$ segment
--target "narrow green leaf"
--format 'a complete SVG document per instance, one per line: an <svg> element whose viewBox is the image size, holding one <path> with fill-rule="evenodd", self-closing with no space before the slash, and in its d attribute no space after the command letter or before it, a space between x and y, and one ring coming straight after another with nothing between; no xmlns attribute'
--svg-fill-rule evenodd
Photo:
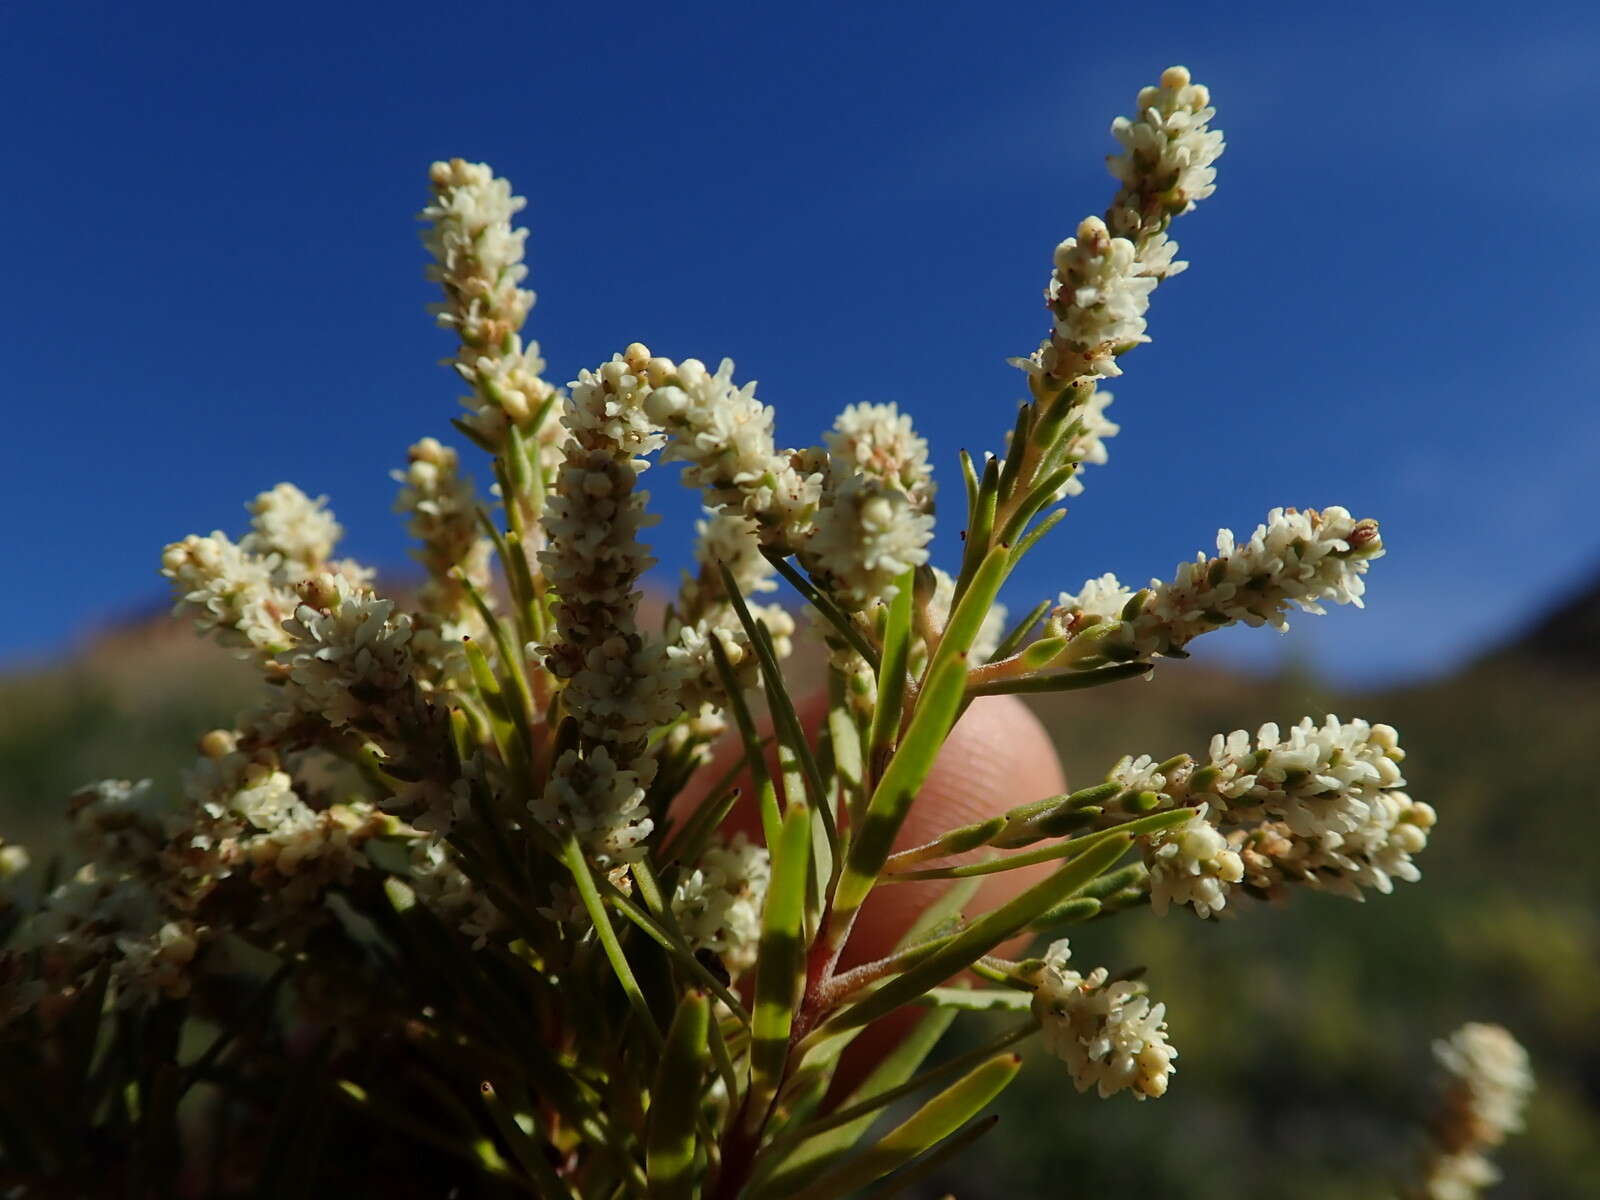
<svg viewBox="0 0 1600 1200"><path fill-rule="evenodd" d="M1080 690L1141 676L1149 673L1152 668L1148 662L1132 662L1078 672L1067 671L1049 675L1029 676L998 680L976 685L969 690L969 695L976 696L1007 694L1023 694Z"/></svg>
<svg viewBox="0 0 1600 1200"><path fill-rule="evenodd" d="M970 453L963 448L959 453L959 460L966 494L969 522L974 512L978 500L980 482Z"/></svg>
<svg viewBox="0 0 1600 1200"><path fill-rule="evenodd" d="M924 1181L946 1162L962 1153L996 1126L1000 1119L999 1114L991 1114L969 1124L937 1145L918 1155L902 1169L898 1170L862 1196L860 1200L887 1200L905 1194L906 1190Z"/></svg>
<svg viewBox="0 0 1600 1200"><path fill-rule="evenodd" d="M1072 859L1109 840L1123 835L1134 836L1157 832L1183 824L1195 814L1195 809L1185 808L1166 811L1119 824L1112 828L1064 841L1059 841L1032 851L954 867L903 872L889 877L887 881L900 882L935 879L958 879L989 875L1058 859Z"/></svg>
<svg viewBox="0 0 1600 1200"><path fill-rule="evenodd" d="M809 807L802 803L791 806L785 818L780 838L775 848L758 949L750 1056L751 1062L750 1115L757 1128L779 1086L787 1058L794 1009L804 984L805 958L803 931L808 881L810 877L811 821Z"/></svg>
<svg viewBox="0 0 1600 1200"><path fill-rule="evenodd" d="M755 789L765 844L770 851L778 844L782 821L777 802L776 793L765 759L763 742L757 733L754 720L745 702L719 634L713 630L708 641L744 746L746 760Z"/></svg>
<svg viewBox="0 0 1600 1200"><path fill-rule="evenodd" d="M793 1200L832 1200L871 1183L910 1162L951 1135L988 1104L1012 1081L1020 1067L1020 1056L1005 1053L988 1061L923 1105L918 1111L864 1152L793 1196Z"/></svg>
<svg viewBox="0 0 1600 1200"><path fill-rule="evenodd" d="M923 994L915 1003L938 1008L965 1011L1027 1011L1031 1008L1032 998L1030 993L1010 989L950 987L936 987Z"/></svg>
<svg viewBox="0 0 1600 1200"><path fill-rule="evenodd" d="M998 460L990 455L985 464L976 501L973 505L968 527L962 565L954 591L954 599L958 602L990 548L997 502L998 484L1001 466Z"/></svg>
<svg viewBox="0 0 1600 1200"><path fill-rule="evenodd" d="M906 686L913 611L913 571L909 570L898 579L895 595L889 605L884 634L884 652L877 679L877 701L874 708L868 747L868 761L874 772L893 744L899 732Z"/></svg>
<svg viewBox="0 0 1600 1200"><path fill-rule="evenodd" d="M663 1037L634 974L632 967L618 940L597 888L589 865L575 837L569 834L563 846L563 859L571 873L582 903L593 924L607 959L640 1023L654 1045L661 1046Z"/></svg>
<svg viewBox="0 0 1600 1200"><path fill-rule="evenodd" d="M961 920L964 910L981 888L983 880L960 880L952 883L941 891L937 898L921 911L896 946L897 951L913 946L949 931Z"/></svg>
<svg viewBox="0 0 1600 1200"><path fill-rule="evenodd" d="M709 1061L710 1005L706 994L692 991L685 994L671 1024L652 1090L646 1146L650 1197L662 1200L689 1200L694 1195L697 1119L704 1096L704 1083Z"/></svg>
<svg viewBox="0 0 1600 1200"><path fill-rule="evenodd" d="M1067 510L1063 508L1049 513L1046 517L1020 537L1012 546L1010 561L1013 566L1018 562L1067 515Z"/></svg>
<svg viewBox="0 0 1600 1200"><path fill-rule="evenodd" d="M782 555L763 549L763 555L787 581L796 588L863 659L876 671L879 667L879 655L850 616L845 612L804 574L793 566Z"/></svg>
<svg viewBox="0 0 1600 1200"><path fill-rule="evenodd" d="M967 656L994 604L1009 569L1009 548L1002 544L996 546L985 556L973 575L966 591L955 602L928 670L930 678L942 661L956 655Z"/></svg>
<svg viewBox="0 0 1600 1200"><path fill-rule="evenodd" d="M870 800L867 813L851 844L848 858L835 890L831 929L846 932L888 858L894 839L955 721L964 693L967 670L965 656L948 657L923 687L913 718Z"/></svg>
<svg viewBox="0 0 1600 1200"><path fill-rule="evenodd" d="M1055 873L998 908L979 917L927 959L888 982L858 1003L827 1020L817 1033L866 1024L911 1001L963 969L1026 926L1044 912L1077 892L1115 862L1133 842L1128 835L1114 832L1103 841L1063 865Z"/></svg>
<svg viewBox="0 0 1600 1200"><path fill-rule="evenodd" d="M491 1082L486 1080L480 1084L482 1096L501 1136L519 1165L539 1190L539 1194L547 1197L574 1196L573 1188L561 1180L548 1159L543 1143L523 1128L517 1117Z"/></svg>
<svg viewBox="0 0 1600 1200"><path fill-rule="evenodd" d="M1079 923L1092 918L1101 912L1103 907L1101 898L1081 895L1067 900L1049 910L1031 923L1030 928L1041 931L1062 925Z"/></svg>
<svg viewBox="0 0 1600 1200"><path fill-rule="evenodd" d="M1005 634L987 661L996 662L1003 660L1017 650L1038 622L1054 606L1052 600L1046 599L1037 604Z"/></svg>
<svg viewBox="0 0 1600 1200"><path fill-rule="evenodd" d="M766 1185L755 1188L756 1197L781 1196L801 1186L844 1156L875 1121L884 1106L905 1093L902 1089L945 1034L957 1013L938 1010L923 1015L905 1036L827 1118L792 1133L765 1152L782 1165Z"/></svg>

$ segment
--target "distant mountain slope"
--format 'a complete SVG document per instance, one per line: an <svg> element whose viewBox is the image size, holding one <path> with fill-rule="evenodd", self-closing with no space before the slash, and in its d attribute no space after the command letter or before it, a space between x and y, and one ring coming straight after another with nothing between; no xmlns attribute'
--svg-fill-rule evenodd
<svg viewBox="0 0 1600 1200"><path fill-rule="evenodd" d="M1543 618L1508 644L1490 653L1488 661L1502 661L1509 658L1542 663L1563 669L1600 673L1600 573L1549 611Z"/></svg>

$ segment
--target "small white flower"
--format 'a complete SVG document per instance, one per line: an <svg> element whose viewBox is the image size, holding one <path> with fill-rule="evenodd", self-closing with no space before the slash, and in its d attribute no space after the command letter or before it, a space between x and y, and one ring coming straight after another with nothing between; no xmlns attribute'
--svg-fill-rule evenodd
<svg viewBox="0 0 1600 1200"><path fill-rule="evenodd" d="M1225 910L1230 887L1242 881L1244 873L1242 861L1221 833L1207 820L1208 806L1202 805L1197 813L1181 826L1138 839L1150 880L1151 907L1157 916L1164 915L1171 904L1190 905L1202 919Z"/></svg>
<svg viewBox="0 0 1600 1200"><path fill-rule="evenodd" d="M1273 509L1247 542L1238 544L1229 530L1218 531L1216 556L1201 555L1181 565L1172 581L1151 580L1147 600L1116 635L1115 644L1135 658L1179 652L1196 635L1234 623L1287 629L1290 608L1321 614L1324 601L1361 607L1367 565L1385 552L1375 520L1355 520L1345 508L1332 507L1322 510ZM1053 628L1074 631L1092 623L1084 618L1118 619L1133 594L1109 574L1088 582L1078 595L1063 593L1052 617Z"/></svg>
<svg viewBox="0 0 1600 1200"><path fill-rule="evenodd" d="M1112 206L1113 221L1119 233L1134 237L1141 229L1159 228L1166 218L1191 211L1196 202L1210 196L1215 190L1215 161L1226 149L1222 132L1210 129L1208 123L1215 115L1207 87L1193 83L1188 70L1178 65L1164 71L1159 85L1140 90L1135 118L1117 117L1110 130L1124 149L1107 160L1109 171L1123 186Z"/></svg>
<svg viewBox="0 0 1600 1200"><path fill-rule="evenodd" d="M709 507L741 512L755 523L763 543L788 552L808 529L821 495L822 474L808 462L800 462L794 452L779 452L774 441L773 410L756 399L754 381L738 388L732 383L733 363L725 358L713 374L698 359L686 359L673 369L670 382L652 392L645 403L650 417L672 436L662 461L685 461L684 484L702 489Z"/></svg>
<svg viewBox="0 0 1600 1200"><path fill-rule="evenodd" d="M644 804L644 783L636 772L619 769L603 744L584 758L574 751L566 751L555 765L544 793L529 806L554 833L571 829L596 864L606 869L637 860L643 853L643 843L655 826Z"/></svg>
<svg viewBox="0 0 1600 1200"><path fill-rule="evenodd" d="M1055 250L1055 271L1046 295L1055 317L1053 371L1059 378L1113 377L1122 373L1115 361L1117 355L1147 340L1145 314L1158 278L1143 273L1135 245L1127 239L1112 237L1099 217L1087 217L1079 225L1076 237L1064 240Z"/></svg>
<svg viewBox="0 0 1600 1200"><path fill-rule="evenodd" d="M209 538L193 535L164 549L161 572L171 580L178 599L174 612L191 614L200 633L213 633L222 644L237 649L243 658L253 654L270 658L291 641L281 625L298 603L292 589L276 580L279 561L276 555L260 556L248 552L217 530Z"/></svg>
<svg viewBox="0 0 1600 1200"><path fill-rule="evenodd" d="M280 483L269 491L261 493L247 506L252 513L252 532L241 541L240 548L244 553L268 557L276 555L288 569L284 582L292 584L314 573L328 561L343 532L342 527L328 509L326 496L311 498L291 483Z"/></svg>
<svg viewBox="0 0 1600 1200"><path fill-rule="evenodd" d="M934 518L916 510L903 492L867 475L856 475L840 481L832 480L816 518L815 529L799 551L802 563L847 610L861 610L894 594L896 581L907 569L927 562Z"/></svg>
<svg viewBox="0 0 1600 1200"><path fill-rule="evenodd" d="M1041 1025L1045 1046L1066 1064L1079 1093L1095 1086L1102 1099L1127 1088L1140 1100L1165 1095L1177 1053L1166 1040L1165 1004L1150 1005L1138 985L1125 981L1110 982L1106 968L1096 968L1085 976L1067 966L1071 947L1065 939L1051 945L1039 973L1032 1008Z"/></svg>
<svg viewBox="0 0 1600 1200"><path fill-rule="evenodd" d="M917 510L931 512L934 490L926 440L915 433L910 416L900 412L895 404L860 403L846 408L835 421L834 430L824 437L836 469L842 473L858 473L868 475L903 491Z"/></svg>
<svg viewBox="0 0 1600 1200"><path fill-rule="evenodd" d="M770 879L770 859L766 849L751 843L743 834L737 834L728 844L712 844L703 852L699 865L678 883L671 903L676 920L695 949L708 949L719 956L731 976L736 977L755 965L761 925L761 913Z"/></svg>

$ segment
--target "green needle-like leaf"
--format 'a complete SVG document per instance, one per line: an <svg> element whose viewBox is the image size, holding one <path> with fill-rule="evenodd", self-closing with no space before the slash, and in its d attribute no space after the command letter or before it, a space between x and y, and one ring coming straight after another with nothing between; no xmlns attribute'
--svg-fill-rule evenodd
<svg viewBox="0 0 1600 1200"><path fill-rule="evenodd" d="M697 1123L709 1060L710 1001L704 993L692 991L684 996L672 1021L652 1089L646 1145L650 1197L660 1200L689 1200L694 1195Z"/></svg>
<svg viewBox="0 0 1600 1200"><path fill-rule="evenodd" d="M916 998L963 969L1026 926L1044 912L1076 893L1114 863L1132 844L1131 836L1113 830L1105 840L1063 865L1054 874L993 911L978 918L929 957L824 1023L812 1037L871 1022Z"/></svg>
<svg viewBox="0 0 1600 1200"><path fill-rule="evenodd" d="M1022 1062L1016 1053L996 1056L923 1105L918 1111L861 1154L794 1195L793 1200L832 1200L873 1182L907 1164L951 1135L994 1099L1014 1078Z"/></svg>
<svg viewBox="0 0 1600 1200"><path fill-rule="evenodd" d="M912 626L914 570L908 570L898 580L896 593L889 605L884 634L884 650L877 681L877 700L874 708L869 739L869 763L875 771L894 743L900 727L907 680L907 667Z"/></svg>
<svg viewBox="0 0 1600 1200"><path fill-rule="evenodd" d="M757 960L751 1047L751 1120L758 1126L778 1088L787 1058L793 1012L804 983L805 957L803 931L810 866L811 834L809 807L803 803L790 806L773 857L772 872L763 913Z"/></svg>
<svg viewBox="0 0 1600 1200"><path fill-rule="evenodd" d="M948 658L924 686L913 718L869 802L867 813L850 847L848 858L836 886L831 928L845 931L882 870L895 838L954 723L964 695L967 670L965 656Z"/></svg>

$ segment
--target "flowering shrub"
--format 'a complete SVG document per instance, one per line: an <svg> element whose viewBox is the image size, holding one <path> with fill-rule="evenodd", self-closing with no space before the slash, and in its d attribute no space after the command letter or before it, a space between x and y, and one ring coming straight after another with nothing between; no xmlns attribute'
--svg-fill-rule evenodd
<svg viewBox="0 0 1600 1200"><path fill-rule="evenodd" d="M990 1126L979 1114L1018 1070L1014 1048L1037 1032L1079 1090L1154 1099L1171 1087L1178 1050L1137 972L1073 968L1065 937L1039 958L1011 957L1017 937L1149 908L1156 919L1218 918L1299 887L1359 898L1414 879L1435 812L1406 794L1396 731L1358 719L1217 735L1205 757L1123 758L1096 784L911 844L899 834L962 712L990 696L1106 686L1147 675L1208 631L1236 623L1284 628L1290 611L1361 602L1366 571L1385 552L1377 524L1340 509L1274 509L1260 527L1135 590L1106 574L1008 624L995 598L1017 562L1051 530L1116 431L1101 384L1142 341L1153 291L1182 270L1171 223L1211 195L1223 142L1206 89L1172 67L1114 124L1116 196L1055 250L1048 337L1019 364L1030 388L1001 454L962 459L966 548L950 573L929 563L935 489L926 444L895 404L846 408L819 447L780 448L771 410L725 361L670 360L636 343L559 389L522 329L531 309L516 195L483 164L435 163L425 238L467 410L454 427L492 460L492 500L479 499L453 448L423 437L394 476L426 579L404 599L380 596L371 571L334 553L342 530L324 503L285 483L253 500L248 533L191 536L166 548L161 567L197 628L261 669L264 699L229 729L206 733L177 798L125 780L92 784L69 801L78 866L29 888L21 850L0 847L9 935L0 980L7 1057L6 1170L30 1180L127 1179L125 1190L200 1194L177 1114L204 1131L215 1191L228 1192L226 1165L281 1193L327 1177L317 1152L324 1105L444 1158L482 1194L831 1197L877 1183L904 1188ZM652 458L679 462L704 501L695 564L659 623L643 613L648 495L638 485ZM919 879L945 888L888 956L840 968L868 894ZM797 632L780 579L829 653L826 717L813 727L780 672ZM829 1093L841 1058L864 1029L910 1005L934 1012L842 1097ZM962 1009L1012 1011L1016 1022L986 1046L916 1074L947 1018ZM1513 1123L1502 1112L1442 1138L1435 1176L1487 1181L1479 1153ZM1044 876L988 912L971 904L983 877L1045 863ZM934 1092L871 1146L856 1145L889 1104ZM713 745L726 735L743 746L734 776L706 781ZM1454 1045L1449 1063L1505 1056L1478 1039Z"/></svg>

